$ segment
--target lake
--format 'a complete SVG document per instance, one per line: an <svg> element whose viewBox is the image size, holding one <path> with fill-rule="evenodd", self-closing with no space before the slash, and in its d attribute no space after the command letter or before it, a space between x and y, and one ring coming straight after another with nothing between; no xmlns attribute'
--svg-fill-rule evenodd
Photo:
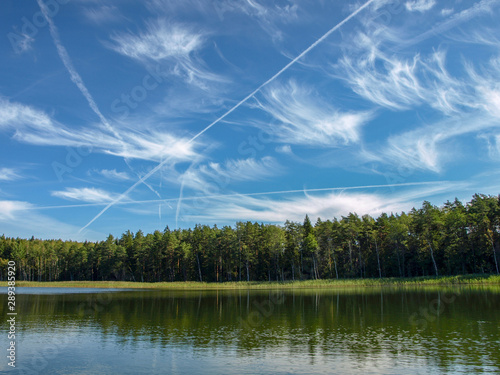
<svg viewBox="0 0 500 375"><path fill-rule="evenodd" d="M17 288L16 369L7 366L7 360L3 354L0 369L1 374L299 374L463 374L500 373L500 286L456 287L370 288L333 290L329 289L263 290L182 291L166 290L97 290L61 288ZM6 288L2 288L2 315L7 316ZM2 339L4 354L8 348L5 330Z"/></svg>

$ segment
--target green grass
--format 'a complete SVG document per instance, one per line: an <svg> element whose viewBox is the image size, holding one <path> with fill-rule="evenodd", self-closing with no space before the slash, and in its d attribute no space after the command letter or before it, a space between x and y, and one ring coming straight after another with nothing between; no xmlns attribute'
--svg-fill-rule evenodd
<svg viewBox="0 0 500 375"><path fill-rule="evenodd" d="M135 288L158 289L189 289L193 290L224 289L283 289L306 288L330 288L367 287L396 286L436 286L440 285L444 286L465 285L483 285L500 284L500 275L491 275L474 275L445 276L437 277L393 278L387 278L323 280L312 280L280 282L248 282L244 281L238 282L209 283L205 282L168 282L150 283L115 281L114 282L104 281L75 281L41 282L17 281L16 287L64 287L87 288L125 288L130 289ZM0 286L7 286L7 282L0 282Z"/></svg>

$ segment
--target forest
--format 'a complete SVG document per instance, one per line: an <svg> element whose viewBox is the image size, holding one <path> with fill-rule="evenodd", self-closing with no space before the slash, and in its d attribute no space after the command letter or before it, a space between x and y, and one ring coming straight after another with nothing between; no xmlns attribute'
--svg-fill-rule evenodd
<svg viewBox="0 0 500 375"><path fill-rule="evenodd" d="M0 237L0 280L6 280L7 261L14 260L17 266L17 280L36 281L90 280L97 281L139 281L143 282L184 281L222 282L227 281L283 281L320 279L435 276L480 273L499 273L498 252L500 241L500 197L475 194L470 202L464 204L457 199L438 208L425 200L419 209L414 208L408 213L382 214L376 219L368 215L359 216L355 213L325 221L318 218L313 226L307 214L303 222L286 221L283 225L237 222L234 227L197 225L193 228L158 231L146 235L140 230L135 233L127 230L119 239L110 235L100 242L27 239Z"/></svg>

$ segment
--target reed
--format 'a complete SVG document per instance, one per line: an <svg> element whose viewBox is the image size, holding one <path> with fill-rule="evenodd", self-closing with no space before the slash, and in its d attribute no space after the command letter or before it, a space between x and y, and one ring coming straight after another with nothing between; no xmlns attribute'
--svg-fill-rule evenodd
<svg viewBox="0 0 500 375"><path fill-rule="evenodd" d="M51 282L17 281L16 287L64 287L87 288L116 288L133 289L137 288L146 289L255 289L282 289L305 288L335 288L358 287L403 286L434 285L452 286L455 285L477 285L500 284L500 275L476 274L470 275L444 276L437 277L431 276L425 277L403 278L334 279L310 280L278 282L274 281L270 282L224 282L220 283L214 282L164 282L152 283L117 281L63 281ZM7 286L7 281L2 281L0 286Z"/></svg>

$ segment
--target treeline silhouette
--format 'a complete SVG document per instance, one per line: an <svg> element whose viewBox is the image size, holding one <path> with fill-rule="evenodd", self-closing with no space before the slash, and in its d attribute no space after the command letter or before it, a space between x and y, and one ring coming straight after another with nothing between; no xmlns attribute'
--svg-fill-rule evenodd
<svg viewBox="0 0 500 375"><path fill-rule="evenodd" d="M500 242L500 197L477 194L465 205L457 199L447 202L440 208L425 201L421 208L398 214L382 214L376 220L367 214L361 217L354 213L342 218L324 221L318 218L314 226L307 215L302 223L287 221L283 226L239 221L234 227L198 225L193 229L182 229L158 231L146 235L140 230L135 234L128 230L119 239L109 235L106 240L98 242L81 242L0 237L0 279L5 280L8 260L16 260L18 280L39 281L87 280L160 282L165 281L281 281L336 278L401 277L479 273L499 273L497 254Z"/></svg>

